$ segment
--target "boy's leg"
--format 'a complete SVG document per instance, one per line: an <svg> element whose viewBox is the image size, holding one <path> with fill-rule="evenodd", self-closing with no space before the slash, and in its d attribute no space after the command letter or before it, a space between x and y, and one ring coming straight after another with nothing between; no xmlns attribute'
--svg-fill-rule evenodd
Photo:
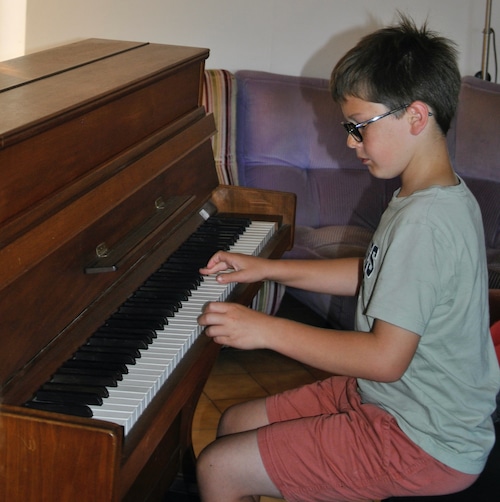
<svg viewBox="0 0 500 502"><path fill-rule="evenodd" d="M266 397L235 405L225 411L220 421L217 434L218 439L203 450L197 460L197 482L203 502L226 500L237 500L247 501L259 500L252 494L266 495L281 498L280 492L270 479L262 462L257 439L257 429L269 424ZM310 414L319 414L325 411L323 404L319 403L314 404L310 399L301 399L279 418L285 420L297 418ZM344 393L341 392L339 398L342 402ZM330 394L329 399L334 397Z"/></svg>
<svg viewBox="0 0 500 502"><path fill-rule="evenodd" d="M262 398L235 405L227 409L223 414L219 422L217 433L218 437L245 431L253 430L265 425L269 424L266 408L266 398Z"/></svg>
<svg viewBox="0 0 500 502"><path fill-rule="evenodd" d="M267 416L265 398L238 404L226 410L221 419L218 430L218 439L202 451L197 461L197 481L201 497L204 502L219 501L252 501L259 499L252 494L266 494L270 496L281 497L280 493L269 478L261 460L257 439L256 429L269 423Z"/></svg>
<svg viewBox="0 0 500 502"><path fill-rule="evenodd" d="M257 431L252 430L240 433L232 434L219 438L202 451L197 461L197 481L202 502L214 502L259 501L259 495L264 495L281 498L281 494L269 478L262 462L258 446Z"/></svg>

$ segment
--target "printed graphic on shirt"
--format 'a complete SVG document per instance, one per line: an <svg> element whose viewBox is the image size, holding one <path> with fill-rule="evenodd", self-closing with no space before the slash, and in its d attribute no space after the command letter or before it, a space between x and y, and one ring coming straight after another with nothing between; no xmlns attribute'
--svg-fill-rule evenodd
<svg viewBox="0 0 500 502"><path fill-rule="evenodd" d="M379 249L377 245L372 242L369 252L368 252L365 260L364 271L365 277L368 278L371 276L375 269L375 263L377 259L379 253Z"/></svg>

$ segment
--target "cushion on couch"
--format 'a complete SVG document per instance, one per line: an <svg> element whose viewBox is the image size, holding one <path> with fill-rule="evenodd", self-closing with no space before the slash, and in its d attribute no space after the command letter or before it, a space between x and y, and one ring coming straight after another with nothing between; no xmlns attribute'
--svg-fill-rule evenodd
<svg viewBox="0 0 500 502"><path fill-rule="evenodd" d="M240 71L235 73L237 85L237 158L240 183L247 186L292 191L297 194L297 224L315 228L328 225L341 225L354 217L352 209L359 206L358 221L351 224L366 224L373 229L379 221L373 217L374 207L383 210L388 198L382 183L374 190L375 182L346 143L347 138L341 124L343 116L339 105L333 102L328 87L328 82L323 79L280 75L256 71Z"/></svg>
<svg viewBox="0 0 500 502"><path fill-rule="evenodd" d="M462 176L477 199L481 208L485 232L488 259L488 263L500 265L500 158L496 141L492 141L492 136L496 136L500 130L500 85L473 77L467 76L462 79L459 103L455 119L453 163L455 170Z"/></svg>
<svg viewBox="0 0 500 502"><path fill-rule="evenodd" d="M492 180L473 178L468 176L464 176L464 180L474 195L480 205L484 227L487 259L490 266L496 266L500 268L500 182ZM500 160L498 168L500 171Z"/></svg>
<svg viewBox="0 0 500 502"><path fill-rule="evenodd" d="M459 174L472 178L488 180L499 182L499 172L500 166L498 150L498 143L491 139L497 137L500 130L500 85L473 77L467 76L462 79L461 89L455 123L455 151L453 157L453 163L456 170Z"/></svg>

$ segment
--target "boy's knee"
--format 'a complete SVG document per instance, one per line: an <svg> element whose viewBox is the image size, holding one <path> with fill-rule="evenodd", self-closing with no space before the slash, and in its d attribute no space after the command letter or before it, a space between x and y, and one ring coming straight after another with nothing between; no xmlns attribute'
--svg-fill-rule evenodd
<svg viewBox="0 0 500 502"><path fill-rule="evenodd" d="M213 491L217 486L218 481L215 477L212 468L213 464L216 459L213 456L212 445L208 445L197 457L196 466L196 477L199 493L204 495L204 500L211 500L207 495L213 492Z"/></svg>
<svg viewBox="0 0 500 502"><path fill-rule="evenodd" d="M230 407L223 412L219 421L217 432L217 437L220 437L237 432L240 432L236 428L236 424L234 407Z"/></svg>
<svg viewBox="0 0 500 502"><path fill-rule="evenodd" d="M220 460L216 443L211 443L201 451L196 460L196 471L197 481L200 486L205 485L206 483L215 479L215 475L213 474L219 471L217 468Z"/></svg>
<svg viewBox="0 0 500 502"><path fill-rule="evenodd" d="M264 398L234 405L224 411L219 422L217 437L220 437L245 431L254 430L269 424L267 415L265 398Z"/></svg>
<svg viewBox="0 0 500 502"><path fill-rule="evenodd" d="M210 465L210 454L208 450L210 449L210 444L201 451L197 457L196 462L196 469L197 481L203 476L207 469L207 466Z"/></svg>

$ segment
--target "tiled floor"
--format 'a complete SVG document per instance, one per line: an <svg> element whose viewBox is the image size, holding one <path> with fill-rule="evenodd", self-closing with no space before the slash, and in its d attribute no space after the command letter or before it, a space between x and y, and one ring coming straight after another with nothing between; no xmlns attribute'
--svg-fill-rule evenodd
<svg viewBox="0 0 500 502"><path fill-rule="evenodd" d="M207 382L197 408L193 423L193 441L196 454L215 438L216 429L221 414L226 408L235 403L272 394L307 383L314 381L327 375L326 374L270 351L265 350L245 351L230 349L223 349ZM306 309L292 299L287 297L279 315L304 321L319 326L322 322ZM271 502L279 499L263 497L260 502Z"/></svg>
<svg viewBox="0 0 500 502"><path fill-rule="evenodd" d="M205 446L214 439L218 422L222 412L229 406L235 403L276 393L283 390L314 381L326 375L273 352L264 350L248 351L241 351L230 349L224 349L220 354L199 402L193 422L193 442L196 455ZM262 497L261 502L270 502L278 499Z"/></svg>

